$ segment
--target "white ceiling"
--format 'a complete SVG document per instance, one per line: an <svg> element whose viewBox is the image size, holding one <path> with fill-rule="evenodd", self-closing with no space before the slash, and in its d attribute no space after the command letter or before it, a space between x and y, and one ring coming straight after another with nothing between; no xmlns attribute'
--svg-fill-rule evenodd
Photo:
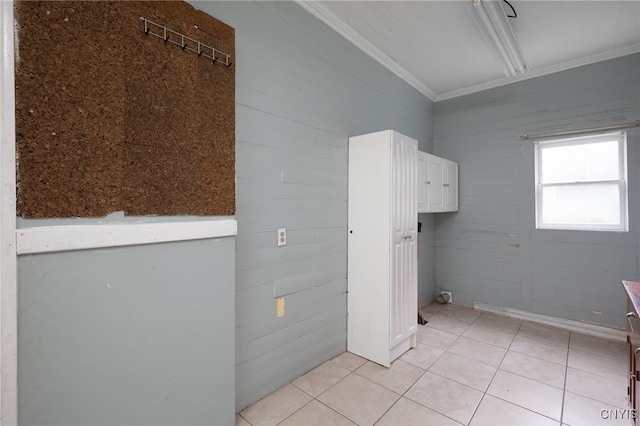
<svg viewBox="0 0 640 426"><path fill-rule="evenodd" d="M556 1L510 0L518 16L510 21L530 71L513 77L506 77L489 47L483 40L466 10L472 0L424 1L340 1L298 0L299 4L435 102L442 100L526 79L629 54L640 52L640 0L618 0L584 1L570 0ZM505 9L511 13L510 9L505 3Z"/></svg>

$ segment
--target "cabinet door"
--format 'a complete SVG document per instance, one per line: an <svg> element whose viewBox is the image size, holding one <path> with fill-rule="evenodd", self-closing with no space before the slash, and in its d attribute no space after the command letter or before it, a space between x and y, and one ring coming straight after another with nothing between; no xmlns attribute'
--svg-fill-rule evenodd
<svg viewBox="0 0 640 426"><path fill-rule="evenodd" d="M629 386L628 390L630 401L630 405L632 409L637 410L640 408L639 403L640 396L638 390L637 381L638 383L637 376L638 372L637 370L639 366L639 361L637 352L640 348L635 348L631 345L632 349L631 353L630 364L631 371L629 373Z"/></svg>
<svg viewBox="0 0 640 426"><path fill-rule="evenodd" d="M630 404L631 408L636 410L640 409L640 390L638 386L638 378L640 363L639 354L640 356L640 319L631 302L628 301L629 312L627 315L627 338L629 353L629 388Z"/></svg>
<svg viewBox="0 0 640 426"><path fill-rule="evenodd" d="M427 172L428 200L427 198L429 212L442 212L445 208L445 195L444 190L445 162L440 158L429 154L429 157L427 167Z"/></svg>
<svg viewBox="0 0 640 426"><path fill-rule="evenodd" d="M629 356L629 384L628 391L630 399L630 407L635 410L639 409L639 400L640 396L638 391L640 390L637 385L638 381L638 369L640 366L639 357L640 353L640 320L630 300L628 298L627 331L627 345Z"/></svg>
<svg viewBox="0 0 640 426"><path fill-rule="evenodd" d="M428 186L427 181L427 170L428 154L418 150L417 155L417 213L424 213L428 212L427 201Z"/></svg>
<svg viewBox="0 0 640 426"><path fill-rule="evenodd" d="M446 160L445 167L445 171L446 175L444 181L445 202L444 211L458 211L458 164L452 161Z"/></svg>

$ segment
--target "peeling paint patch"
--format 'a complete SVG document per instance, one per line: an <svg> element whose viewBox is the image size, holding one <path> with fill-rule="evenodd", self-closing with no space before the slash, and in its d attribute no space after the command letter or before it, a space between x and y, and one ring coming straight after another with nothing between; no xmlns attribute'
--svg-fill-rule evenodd
<svg viewBox="0 0 640 426"><path fill-rule="evenodd" d="M277 299L276 311L278 319L279 318L283 317L285 313L285 302L284 297L281 297Z"/></svg>

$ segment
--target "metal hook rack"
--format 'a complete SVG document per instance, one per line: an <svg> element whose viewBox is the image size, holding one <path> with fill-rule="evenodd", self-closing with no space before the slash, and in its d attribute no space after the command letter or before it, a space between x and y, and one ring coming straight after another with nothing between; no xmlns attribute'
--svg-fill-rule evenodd
<svg viewBox="0 0 640 426"><path fill-rule="evenodd" d="M158 24L143 17L139 17L144 23L144 33L148 35L152 35L162 39L166 43L170 43L178 46L185 50L193 52L200 56L210 59L214 63L219 62L228 68L232 65L230 55L216 49L168 28L164 25Z"/></svg>

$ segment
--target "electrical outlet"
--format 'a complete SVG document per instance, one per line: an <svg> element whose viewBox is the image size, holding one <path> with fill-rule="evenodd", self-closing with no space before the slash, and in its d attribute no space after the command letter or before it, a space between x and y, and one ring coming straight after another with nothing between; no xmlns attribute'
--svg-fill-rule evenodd
<svg viewBox="0 0 640 426"><path fill-rule="evenodd" d="M445 298L445 299L447 302L448 303L452 303L452 292L445 291L441 291L440 295L446 295Z"/></svg>
<svg viewBox="0 0 640 426"><path fill-rule="evenodd" d="M286 228L282 228L278 229L278 241L277 245L279 246L283 246L286 245Z"/></svg>

